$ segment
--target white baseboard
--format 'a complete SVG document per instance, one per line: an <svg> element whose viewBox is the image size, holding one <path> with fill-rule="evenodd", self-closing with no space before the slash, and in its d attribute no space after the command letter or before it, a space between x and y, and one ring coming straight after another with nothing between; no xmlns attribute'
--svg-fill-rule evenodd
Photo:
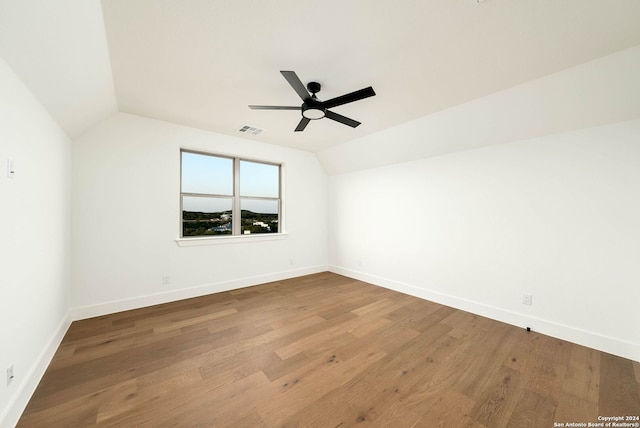
<svg viewBox="0 0 640 428"><path fill-rule="evenodd" d="M53 335L38 357L34 365L25 374L21 383L17 387L16 391L7 404L2 414L0 414L0 427L15 427L50 363L54 356L72 321L70 312L69 311L55 330Z"/></svg>
<svg viewBox="0 0 640 428"><path fill-rule="evenodd" d="M507 310L497 307L438 292L414 285L408 284L350 269L334 265L330 265L328 269L332 272L406 294L462 310L522 328L530 327L533 331L629 359L640 362L640 345L616 338L602 335L575 327L554 322Z"/></svg>
<svg viewBox="0 0 640 428"><path fill-rule="evenodd" d="M98 304L94 305L73 308L71 311L72 320L79 320L103 315L185 299L252 286L260 284L292 278L327 271L327 265L319 265L256 276L237 279L171 291Z"/></svg>

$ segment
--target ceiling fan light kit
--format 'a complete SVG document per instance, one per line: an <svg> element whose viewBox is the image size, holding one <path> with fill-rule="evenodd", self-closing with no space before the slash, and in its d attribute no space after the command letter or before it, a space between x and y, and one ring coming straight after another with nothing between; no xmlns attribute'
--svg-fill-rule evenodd
<svg viewBox="0 0 640 428"><path fill-rule="evenodd" d="M326 112L322 107L318 106L303 104L301 108L302 110L302 116L308 119L313 120L317 120L325 117Z"/></svg>
<svg viewBox="0 0 640 428"><path fill-rule="evenodd" d="M281 73L304 103L300 107L292 106L271 106L249 105L249 108L263 110L297 110L301 111L302 118L295 129L295 133L303 131L311 120L318 120L326 117L330 119L354 128L362 123L328 110L330 108L346 104L376 95L372 87L369 87L324 101L319 100L316 95L321 89L320 83L316 82L310 82L305 86L298 77L294 71L281 71Z"/></svg>

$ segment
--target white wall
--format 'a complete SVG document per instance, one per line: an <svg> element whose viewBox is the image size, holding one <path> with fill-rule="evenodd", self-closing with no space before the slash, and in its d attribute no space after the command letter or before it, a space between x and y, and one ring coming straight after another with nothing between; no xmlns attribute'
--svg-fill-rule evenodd
<svg viewBox="0 0 640 428"><path fill-rule="evenodd" d="M75 138L90 126L114 113L117 108L100 0L0 0L0 53L36 97L71 138Z"/></svg>
<svg viewBox="0 0 640 428"><path fill-rule="evenodd" d="M330 177L330 265L332 270L466 310L640 361L640 286L640 119L612 125L446 155ZM533 306L521 305L522 292L533 294ZM400 141L411 136L398 133L393 137Z"/></svg>
<svg viewBox="0 0 640 428"><path fill-rule="evenodd" d="M117 114L74 142L73 155L73 208L72 273L74 317L83 317L234 288L327 269L327 178L315 156L311 153L218 134L125 114ZM285 193L286 239L260 242L241 242L195 247L179 247L174 240L179 236L180 148L184 148L283 163L285 168ZM170 285L161 285L164 275L170 276Z"/></svg>
<svg viewBox="0 0 640 428"><path fill-rule="evenodd" d="M68 326L70 267L70 176L71 144L67 136L4 61L0 58L0 162L0 321L0 426L12 426L21 413ZM15 379L6 387L6 368L13 364ZM7 178L7 162L9 158L14 160L15 177Z"/></svg>

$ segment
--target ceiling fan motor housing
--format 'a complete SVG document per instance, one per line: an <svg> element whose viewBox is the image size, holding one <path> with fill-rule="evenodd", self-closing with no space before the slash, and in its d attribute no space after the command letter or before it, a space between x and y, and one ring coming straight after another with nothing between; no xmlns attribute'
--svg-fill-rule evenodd
<svg viewBox="0 0 640 428"><path fill-rule="evenodd" d="M317 82L310 82L307 84L307 88L308 90L311 94L315 94L321 91L321 84Z"/></svg>

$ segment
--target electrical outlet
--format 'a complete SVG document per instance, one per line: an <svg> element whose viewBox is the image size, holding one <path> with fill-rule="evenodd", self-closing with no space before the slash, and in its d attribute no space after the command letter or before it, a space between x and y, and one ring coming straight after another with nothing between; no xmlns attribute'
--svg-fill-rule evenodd
<svg viewBox="0 0 640 428"><path fill-rule="evenodd" d="M166 275L162 277L162 284L165 285L169 285L170 283L170 276Z"/></svg>
<svg viewBox="0 0 640 428"><path fill-rule="evenodd" d="M14 365L12 364L11 366L7 368L6 373L6 383L8 387L13 380L14 378Z"/></svg>
<svg viewBox="0 0 640 428"><path fill-rule="evenodd" d="M523 293L522 296L522 304L531 306L532 304L532 295L530 294Z"/></svg>

